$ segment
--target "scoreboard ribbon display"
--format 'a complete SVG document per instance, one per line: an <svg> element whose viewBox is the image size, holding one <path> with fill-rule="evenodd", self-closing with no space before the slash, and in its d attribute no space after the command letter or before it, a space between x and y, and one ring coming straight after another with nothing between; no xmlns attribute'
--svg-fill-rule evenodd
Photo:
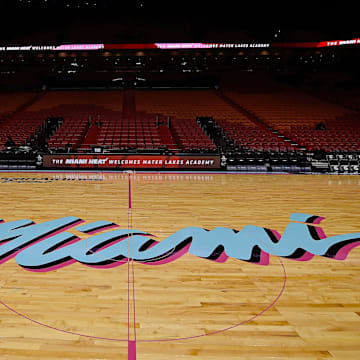
<svg viewBox="0 0 360 360"><path fill-rule="evenodd" d="M360 45L360 38L352 38L354 39L340 40L335 40L315 42L300 42L278 43L157 43L111 44L107 43L89 44L69 44L47 45L34 45L0 46L0 52L27 51L79 51L134 50L152 50L156 49L163 50L181 50L204 49L223 49L225 50L251 48L314 48L331 47L345 45Z"/></svg>

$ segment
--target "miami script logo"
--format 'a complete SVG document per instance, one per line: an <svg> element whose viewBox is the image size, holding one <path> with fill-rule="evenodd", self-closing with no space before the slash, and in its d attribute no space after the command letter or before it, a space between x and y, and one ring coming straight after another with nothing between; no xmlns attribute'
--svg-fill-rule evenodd
<svg viewBox="0 0 360 360"><path fill-rule="evenodd" d="M30 271L51 271L77 262L89 266L99 268L108 268L118 266L130 260L149 265L158 265L171 262L188 253L201 258L224 263L229 257L261 265L269 265L269 254L300 261L309 261L316 255L339 260L344 260L353 248L360 245L360 233L354 233L327 237L319 224L324 218L307 214L293 213L290 217L290 222L282 235L274 230L256 226L248 225L240 230L219 227L209 230L198 227L186 227L158 242L153 235L136 229L112 229L120 226L107 221L98 221L86 224L80 218L69 216L37 224L28 219L0 223L0 265L14 257L20 267ZM85 240L67 231L69 227L91 236Z"/></svg>

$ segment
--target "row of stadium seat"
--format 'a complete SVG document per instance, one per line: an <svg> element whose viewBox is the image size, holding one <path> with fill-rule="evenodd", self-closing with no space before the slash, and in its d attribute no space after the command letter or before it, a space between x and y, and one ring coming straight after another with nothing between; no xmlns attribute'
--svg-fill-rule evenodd
<svg viewBox="0 0 360 360"><path fill-rule="evenodd" d="M71 146L74 150L87 151L95 144L115 148L137 147L142 148L156 148L166 146L173 150L190 151L194 149L207 150L215 150L216 146L195 121L197 116L212 116L221 127L226 137L233 142L234 146L252 149L289 151L298 149L336 151L344 150L357 151L360 147L360 128L347 127L336 121L344 116L351 119L354 115L352 111L294 91L288 93L280 92L261 94L251 94L227 92L226 95L260 120L258 124L219 97L214 90L181 90L143 91L133 92L133 98L129 101L136 105L136 110L125 116L123 104L124 96L121 91L106 92L97 91L93 92L48 92L25 111L21 111L0 124L0 143L4 144L9 134L18 145L23 144L41 128L47 117L62 117L63 121L47 142L49 147L53 149ZM13 110L30 99L30 95L22 94L11 102L12 106L0 106L0 113L4 110ZM327 126L324 130L314 130L319 120ZM170 127L166 126L170 118ZM280 130L272 133L271 129Z"/></svg>

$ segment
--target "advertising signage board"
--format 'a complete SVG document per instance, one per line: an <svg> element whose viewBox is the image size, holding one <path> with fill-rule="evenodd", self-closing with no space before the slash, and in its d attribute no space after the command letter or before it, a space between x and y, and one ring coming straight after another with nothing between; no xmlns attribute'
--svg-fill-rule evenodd
<svg viewBox="0 0 360 360"><path fill-rule="evenodd" d="M62 154L60 155L44 155L43 160L43 165L45 168L68 169L151 169L172 169L205 170L212 170L220 168L220 155L166 155L124 154L103 154L99 155L91 154Z"/></svg>

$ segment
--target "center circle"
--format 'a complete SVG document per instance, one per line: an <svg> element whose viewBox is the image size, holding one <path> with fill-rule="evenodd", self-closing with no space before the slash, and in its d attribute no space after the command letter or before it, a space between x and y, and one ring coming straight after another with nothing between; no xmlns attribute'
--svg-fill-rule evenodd
<svg viewBox="0 0 360 360"><path fill-rule="evenodd" d="M286 286L287 276L285 266L280 256L274 255L277 257L282 269L283 274L283 278L282 285L277 294L269 304L260 311L248 318L237 323L221 329L216 330L203 334L189 336L170 338L149 339L145 340L138 339L135 341L141 343L160 342L181 341L204 337L214 335L228 331L240 326L248 323L252 321L262 315L273 307L279 300L283 294ZM36 320L24 314L19 312L15 309L4 302L5 301L0 300L0 304L1 304L11 312L20 317L37 325L59 332L91 339L110 341L127 342L129 339L96 336L83 333L70 331L49 325L45 323Z"/></svg>

